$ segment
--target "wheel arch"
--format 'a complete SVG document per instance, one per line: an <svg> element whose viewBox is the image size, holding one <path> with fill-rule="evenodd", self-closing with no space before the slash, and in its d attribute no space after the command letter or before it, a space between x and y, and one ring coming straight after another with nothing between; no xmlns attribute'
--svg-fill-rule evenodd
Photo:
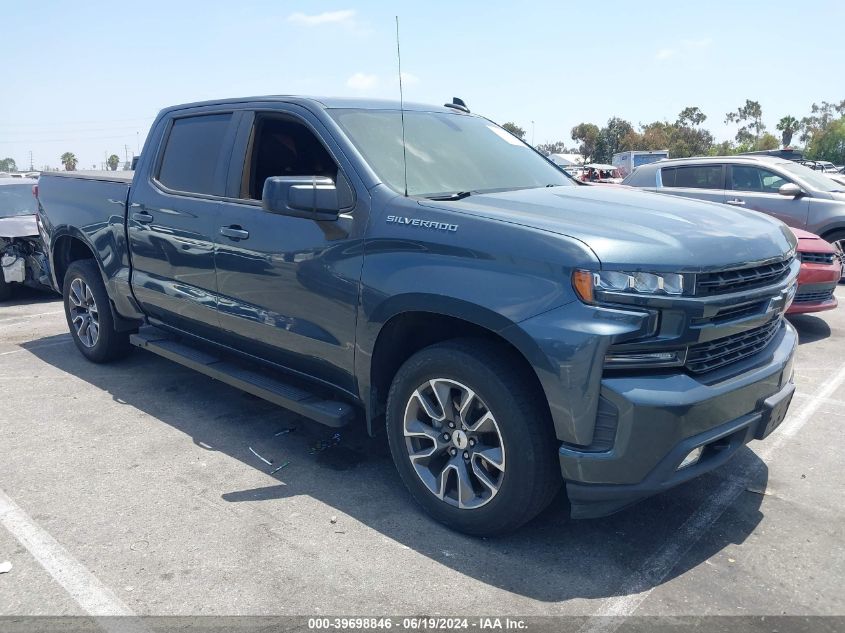
<svg viewBox="0 0 845 633"><path fill-rule="evenodd" d="M55 286L61 293L67 268L75 261L83 259L92 259L96 262L102 276L102 268L97 260L94 249L81 234L77 234L69 231L58 236L53 239L51 258Z"/></svg>
<svg viewBox="0 0 845 633"><path fill-rule="evenodd" d="M425 309L420 305L395 311L379 320L382 324L373 339L369 354L362 355L369 361L358 375L366 411L367 431L375 436L383 425L388 391L394 377L402 364L416 352L433 344L456 339L477 339L498 346L520 370L530 388L537 389L547 409L548 404L535 367L538 363L547 364L549 360L529 338L513 340L510 333L518 332L518 328L510 328L513 322L499 314L474 306L464 306L460 300L449 306L443 305L443 297L439 297L440 310Z"/></svg>
<svg viewBox="0 0 845 633"><path fill-rule="evenodd" d="M109 292L110 284L96 250L80 231L68 231L56 236L52 239L50 256L52 273L56 290L63 295L64 278L69 267L75 261L90 259L94 262L99 272L109 299L109 306L116 328L121 331L135 331L139 325L139 321L134 319L128 319L119 313L114 304L114 299Z"/></svg>

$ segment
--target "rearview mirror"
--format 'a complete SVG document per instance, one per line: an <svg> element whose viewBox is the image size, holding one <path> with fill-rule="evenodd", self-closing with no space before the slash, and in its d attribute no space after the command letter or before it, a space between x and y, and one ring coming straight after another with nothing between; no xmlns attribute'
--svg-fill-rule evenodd
<svg viewBox="0 0 845 633"><path fill-rule="evenodd" d="M803 194L803 190L797 185L793 183L787 183L778 188L778 193L783 196L796 198Z"/></svg>
<svg viewBox="0 0 845 633"><path fill-rule="evenodd" d="M262 196L262 207L266 211L283 215L319 220L337 220L341 207L335 183L329 178L318 176L275 176L265 179Z"/></svg>

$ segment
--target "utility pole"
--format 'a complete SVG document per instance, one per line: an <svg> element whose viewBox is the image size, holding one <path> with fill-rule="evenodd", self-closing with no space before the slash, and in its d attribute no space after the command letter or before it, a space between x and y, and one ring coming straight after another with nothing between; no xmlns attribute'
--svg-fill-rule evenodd
<svg viewBox="0 0 845 633"><path fill-rule="evenodd" d="M535 134L534 135L535 125L535 121L531 120L532 130L531 139L531 143L532 147L534 146Z"/></svg>
<svg viewBox="0 0 845 633"><path fill-rule="evenodd" d="M29 153L30 161L30 166L29 171L34 171L33 157L33 153L30 149Z"/></svg>

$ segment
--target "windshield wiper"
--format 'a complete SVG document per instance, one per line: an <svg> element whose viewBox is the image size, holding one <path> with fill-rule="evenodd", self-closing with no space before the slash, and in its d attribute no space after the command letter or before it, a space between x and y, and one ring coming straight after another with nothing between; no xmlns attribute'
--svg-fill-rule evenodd
<svg viewBox="0 0 845 633"><path fill-rule="evenodd" d="M463 199L472 195L472 191L460 191L447 194L431 196L426 196L426 199L432 200L443 201L455 201Z"/></svg>

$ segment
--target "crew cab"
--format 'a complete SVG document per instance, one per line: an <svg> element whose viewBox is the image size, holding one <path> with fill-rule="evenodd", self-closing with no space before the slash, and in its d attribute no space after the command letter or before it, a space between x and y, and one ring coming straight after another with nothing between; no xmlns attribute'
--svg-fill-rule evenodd
<svg viewBox="0 0 845 633"><path fill-rule="evenodd" d="M718 467L752 439L764 439L784 419L794 390L792 361L798 337L783 317L793 298L799 268L794 235L780 221L740 209L614 187L589 187L576 182L519 139L456 100L442 107L385 102L279 96L197 103L166 108L156 118L131 180L120 175L75 176L72 172L42 174L39 189L40 224L56 288L62 290L69 329L80 352L93 362L113 361L139 346L334 428L361 421L371 435L385 433L398 473L415 500L437 520L470 534L494 534L515 529L538 514L565 484L574 517L599 517Z"/></svg>

